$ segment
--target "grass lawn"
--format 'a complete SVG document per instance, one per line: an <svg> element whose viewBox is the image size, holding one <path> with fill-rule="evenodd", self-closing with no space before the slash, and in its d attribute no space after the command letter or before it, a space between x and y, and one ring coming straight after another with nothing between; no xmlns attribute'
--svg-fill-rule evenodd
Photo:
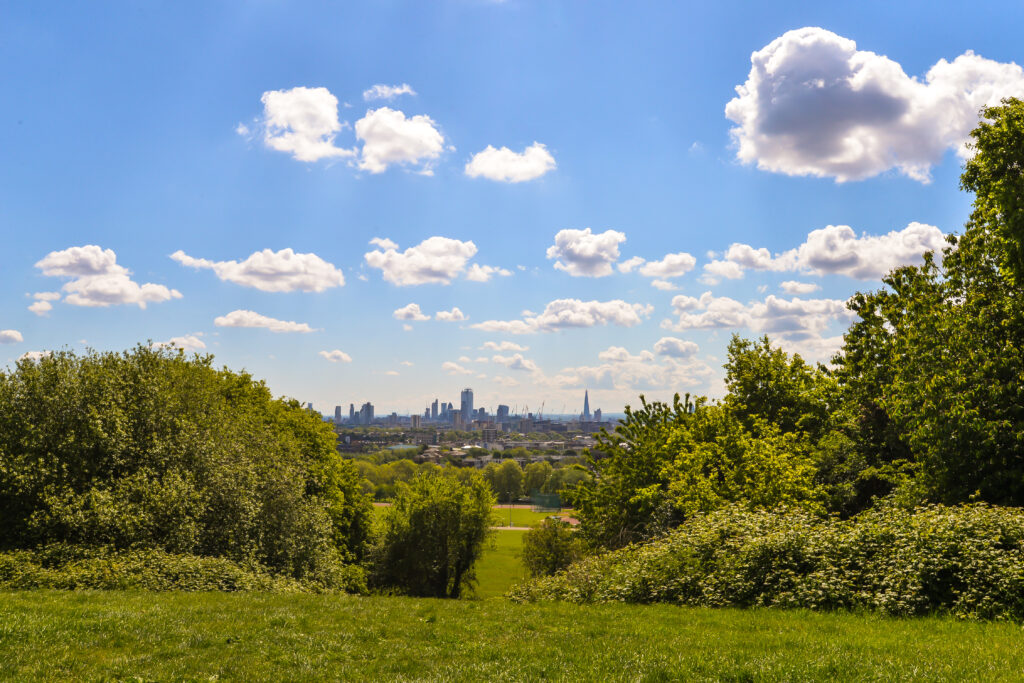
<svg viewBox="0 0 1024 683"><path fill-rule="evenodd" d="M476 597L487 598L502 596L514 584L525 578L525 572L521 562L522 537L527 532L520 530L501 530L493 532L494 546L486 549L476 565L478 583L475 593Z"/></svg>
<svg viewBox="0 0 1024 683"><path fill-rule="evenodd" d="M0 680L130 679L135 680L425 680L617 680L836 681L859 680L981 681L1020 680L1024 670L1021 626L1012 624L959 622L945 619L898 620L866 616L761 610L739 611L627 605L515 605L500 601L451 601L311 595L29 591L0 593Z"/></svg>

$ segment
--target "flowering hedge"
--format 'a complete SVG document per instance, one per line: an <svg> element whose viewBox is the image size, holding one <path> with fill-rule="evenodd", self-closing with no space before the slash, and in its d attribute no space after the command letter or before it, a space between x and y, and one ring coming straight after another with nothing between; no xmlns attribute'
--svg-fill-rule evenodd
<svg viewBox="0 0 1024 683"><path fill-rule="evenodd" d="M609 602L668 602L696 606L767 606L824 610L839 609L876 611L892 615L947 613L962 617L1024 620L1024 510L975 504L951 507L931 506L910 511L892 507L871 510L849 520L822 518L803 511L751 511L735 507L696 516L658 540L583 559L554 576L541 578L515 587L508 596L517 601L561 600L578 603Z"/></svg>

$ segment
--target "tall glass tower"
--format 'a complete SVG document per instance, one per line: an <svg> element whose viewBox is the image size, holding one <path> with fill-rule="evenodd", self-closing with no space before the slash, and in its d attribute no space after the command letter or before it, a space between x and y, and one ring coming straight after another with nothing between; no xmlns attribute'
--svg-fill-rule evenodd
<svg viewBox="0 0 1024 683"><path fill-rule="evenodd" d="M465 423L470 424L473 419L473 392L471 388L466 388L461 393L461 414Z"/></svg>
<svg viewBox="0 0 1024 683"><path fill-rule="evenodd" d="M584 405L582 417L584 421L590 421L592 416L590 411L588 391L585 389Z"/></svg>

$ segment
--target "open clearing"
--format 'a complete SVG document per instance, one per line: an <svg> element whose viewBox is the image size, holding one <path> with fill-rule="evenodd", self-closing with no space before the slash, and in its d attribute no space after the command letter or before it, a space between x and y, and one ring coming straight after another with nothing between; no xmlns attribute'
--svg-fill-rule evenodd
<svg viewBox="0 0 1024 683"><path fill-rule="evenodd" d="M478 584L475 591L476 596L482 598L498 597L506 593L510 587L526 576L521 557L523 530L497 530L493 535L493 545L486 548L476 566Z"/></svg>
<svg viewBox="0 0 1024 683"><path fill-rule="evenodd" d="M723 680L735 681L878 680L1020 680L1024 666L1021 626L1003 623L967 623L944 619L898 620L868 616L761 610L717 610L654 606L513 605L499 600L458 601L329 595L246 594L28 591L0 593L0 680L126 679L317 680Z"/></svg>

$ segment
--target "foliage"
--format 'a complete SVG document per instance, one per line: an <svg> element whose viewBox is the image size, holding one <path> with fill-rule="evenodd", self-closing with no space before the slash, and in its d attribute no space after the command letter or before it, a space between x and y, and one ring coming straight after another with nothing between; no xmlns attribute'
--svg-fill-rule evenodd
<svg viewBox="0 0 1024 683"><path fill-rule="evenodd" d="M1024 285L1024 102L1015 98L1003 100L1001 105L982 108L980 124L972 132L968 147L973 153L966 163L961 179L962 189L976 193L971 222L976 227L992 235L1000 264L1006 268L1008 276L1019 285Z"/></svg>
<svg viewBox="0 0 1024 683"><path fill-rule="evenodd" d="M543 490L554 470L549 462L545 461L529 463L524 470L524 475L523 488L527 493L531 493L536 490Z"/></svg>
<svg viewBox="0 0 1024 683"><path fill-rule="evenodd" d="M522 495L524 475L518 463L512 460L505 460L501 464L490 463L483 469L483 477L488 483L500 502L510 502L516 500Z"/></svg>
<svg viewBox="0 0 1024 683"><path fill-rule="evenodd" d="M548 518L525 533L523 538L522 559L527 572L533 577L552 575L564 569L583 556L582 544L568 523Z"/></svg>
<svg viewBox="0 0 1024 683"><path fill-rule="evenodd" d="M640 410L626 409L626 418L614 434L601 433L596 450L606 455L592 462L597 475L594 482L579 487L572 496L581 522L580 532L591 545L615 548L663 534L694 513L713 510L733 502L765 507L792 505L818 511L823 493L814 483L815 472L809 450L799 434L781 433L777 427L756 419L751 431L725 406L709 405L702 399L692 403L688 395L683 403L677 394L672 405L656 402L648 404L642 396Z"/></svg>
<svg viewBox="0 0 1024 683"><path fill-rule="evenodd" d="M572 602L667 602L697 606L765 606L814 609L872 610L893 615L917 615L940 612L962 617L1024 620L1024 511L975 504L955 507L932 506L911 511L887 505L847 520L823 518L795 510L776 513L734 507L694 516L662 539L581 560L561 573L512 590L516 600L564 600Z"/></svg>
<svg viewBox="0 0 1024 683"><path fill-rule="evenodd" d="M474 581L474 564L481 555L486 540L491 532L493 495L487 482L476 472L465 482L443 470L421 474L407 483L400 483L393 504L384 511L380 536L373 551L371 581L375 587L415 596L447 597L456 598Z"/></svg>
<svg viewBox="0 0 1024 683"><path fill-rule="evenodd" d="M29 549L55 543L120 551L149 550L226 559L247 565L257 564L300 580L324 574L343 561L359 560L365 554L371 514L354 467L337 456L332 428L293 401L273 400L266 386L246 374L212 368L212 357L187 357L183 353L140 346L126 353L56 353L39 361L21 360L14 369L0 375L0 550Z"/></svg>
<svg viewBox="0 0 1024 683"><path fill-rule="evenodd" d="M51 547L35 551L20 550L0 553L0 589L124 590L137 589L152 591L246 591L303 592L342 589L349 592L366 592L366 579L362 568L352 564L323 568L325 574L300 581L268 572L266 568L257 564L243 565L227 559L165 553L159 550L137 550L113 552L101 549L88 551L65 547Z"/></svg>
<svg viewBox="0 0 1024 683"><path fill-rule="evenodd" d="M791 357L779 347L773 347L767 336L755 342L733 335L728 348L725 383L728 393L725 402L731 413L741 420L748 429L754 429L758 422L765 422L776 426L783 433L803 432L812 437L820 436L828 419L827 381L823 369L810 366L797 353Z"/></svg>

